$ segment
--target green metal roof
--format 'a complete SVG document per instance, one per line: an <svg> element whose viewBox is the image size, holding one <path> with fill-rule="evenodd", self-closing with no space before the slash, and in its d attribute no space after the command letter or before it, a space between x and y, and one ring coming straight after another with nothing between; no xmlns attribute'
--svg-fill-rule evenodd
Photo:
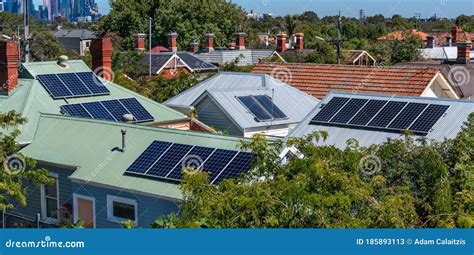
<svg viewBox="0 0 474 255"><path fill-rule="evenodd" d="M185 119L188 117L168 107L149 99L116 84L102 80L110 91L110 95L77 98L54 100L39 82L38 80L29 78L19 78L19 84L9 96L0 95L0 112L7 112L14 109L28 119L28 123L18 128L22 133L19 139L19 143L27 143L31 142L37 123L40 113L60 114L60 106L66 104L81 103L85 102L134 97L149 111L154 118L156 122L162 122ZM70 72L77 72L90 71L89 67L82 61L78 60L74 61L68 61L69 69L63 69L55 62L42 62L23 64L20 68L20 77L34 77L39 74Z"/></svg>
<svg viewBox="0 0 474 255"><path fill-rule="evenodd" d="M41 114L33 142L22 150L22 154L40 161L77 168L70 177L73 181L134 192L140 194L154 195L171 199L181 199L182 195L177 184L147 178L124 175L125 171L154 140L233 150L236 150L242 138L232 137L198 132L161 128L157 128L131 124L79 118L48 114ZM126 148L124 152L117 151L112 149L121 146L121 130L126 130Z"/></svg>

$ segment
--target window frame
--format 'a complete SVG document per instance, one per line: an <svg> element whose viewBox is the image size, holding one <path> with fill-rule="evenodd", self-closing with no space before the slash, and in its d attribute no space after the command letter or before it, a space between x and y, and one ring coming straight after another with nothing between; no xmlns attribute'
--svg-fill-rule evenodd
<svg viewBox="0 0 474 255"><path fill-rule="evenodd" d="M113 215L113 208L114 210L113 202L117 202L125 204L134 206L134 210L135 218L134 223L136 227L138 224L138 205L137 200L116 196L111 195L107 195L107 220L112 222L119 223L129 220L129 219L118 217Z"/></svg>
<svg viewBox="0 0 474 255"><path fill-rule="evenodd" d="M56 203L57 207L56 218L52 218L47 216L47 198L53 199L53 197L46 196L46 192L45 188L46 188L44 184L41 184L40 190L41 208L41 219L49 223L55 224L59 224L60 218L59 209L60 211L60 203L59 182L59 175L56 173L49 172L49 176L55 179L56 191Z"/></svg>

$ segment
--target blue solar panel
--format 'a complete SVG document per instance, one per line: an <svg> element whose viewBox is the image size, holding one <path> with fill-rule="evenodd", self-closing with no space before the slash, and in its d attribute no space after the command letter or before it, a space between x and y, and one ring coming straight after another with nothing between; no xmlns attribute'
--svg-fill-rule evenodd
<svg viewBox="0 0 474 255"><path fill-rule="evenodd" d="M91 114L94 119L109 120L115 121L114 117L113 117L101 103L102 102L92 102L88 103L84 103L83 105L86 110Z"/></svg>
<svg viewBox="0 0 474 255"><path fill-rule="evenodd" d="M181 160L192 148L194 146L182 144L173 144L162 156L146 173L146 175L160 177L166 177Z"/></svg>
<svg viewBox="0 0 474 255"><path fill-rule="evenodd" d="M65 73L61 74L56 74L59 78L67 88L71 91L74 96L88 96L92 95L92 93L83 83L77 76L75 73Z"/></svg>
<svg viewBox="0 0 474 255"><path fill-rule="evenodd" d="M95 74L91 72L80 72L75 74L77 74L77 75L89 89L93 94L98 94L96 95L105 94L110 94L110 92L107 88Z"/></svg>
<svg viewBox="0 0 474 255"><path fill-rule="evenodd" d="M38 75L37 77L40 82L54 99L72 97L73 95L71 91L66 87L64 85L61 81L56 74L48 74L44 75Z"/></svg>
<svg viewBox="0 0 474 255"><path fill-rule="evenodd" d="M326 122L330 120L341 108L342 107L349 101L349 98L334 97L325 105L323 107L316 115L312 120L311 122Z"/></svg>
<svg viewBox="0 0 474 255"><path fill-rule="evenodd" d="M108 100L106 101L101 101L101 102L105 107L114 117L117 121L122 121L125 114L130 114L130 112L117 100Z"/></svg>
<svg viewBox="0 0 474 255"><path fill-rule="evenodd" d="M252 96L254 97L256 101L258 101L263 108L273 116L273 119L283 119L288 117L274 104L269 96L265 95L259 95L257 96Z"/></svg>
<svg viewBox="0 0 474 255"><path fill-rule="evenodd" d="M237 151L225 150L221 149L217 149L207 160L203 165L202 164L201 170L208 173L209 175L209 180L212 181L227 165L237 153Z"/></svg>
<svg viewBox="0 0 474 255"><path fill-rule="evenodd" d="M409 103L400 113L393 121L389 126L389 128L402 130L406 130L428 105L429 104L417 103Z"/></svg>
<svg viewBox="0 0 474 255"><path fill-rule="evenodd" d="M71 105L65 105L61 106L61 111L67 114L67 115L79 117L88 118L92 118L92 117L81 104L73 104Z"/></svg>
<svg viewBox="0 0 474 255"><path fill-rule="evenodd" d="M368 126L375 127L387 127L388 125L393 119L403 108L407 103L408 102L393 101L389 101L384 107L374 118L368 125Z"/></svg>
<svg viewBox="0 0 474 255"><path fill-rule="evenodd" d="M428 133L434 125L443 115L449 107L450 106L444 105L438 105L430 104L425 110L418 118L408 129L417 132L419 132Z"/></svg>
<svg viewBox="0 0 474 255"><path fill-rule="evenodd" d="M254 156L252 153L240 152L239 153L229 164L212 182L212 184L216 184L220 182L225 179L231 179L236 178L241 174L246 173L251 168L251 164L254 158Z"/></svg>
<svg viewBox="0 0 474 255"><path fill-rule="evenodd" d="M131 173L135 173L144 174L169 147L170 147L171 143L167 142L158 141L154 141L131 165L125 172Z"/></svg>
<svg viewBox="0 0 474 255"><path fill-rule="evenodd" d="M178 180L182 178L181 172L184 167L189 167L197 169L201 166L202 163L206 161L211 154L215 149L211 148L195 146L188 154L187 156L183 158L179 164L175 166L175 168L171 171L167 177L171 179Z"/></svg>
<svg viewBox="0 0 474 255"><path fill-rule="evenodd" d="M361 109L360 110L349 123L350 124L355 125L359 125L363 126L367 125L370 120L377 114L388 101L382 100L369 100L369 102Z"/></svg>
<svg viewBox="0 0 474 255"><path fill-rule="evenodd" d="M245 107L255 116L258 121L262 121L271 120L272 116L257 103L253 97L249 96L245 96L241 97L237 97Z"/></svg>
<svg viewBox="0 0 474 255"><path fill-rule="evenodd" d="M356 113L366 104L368 100L366 99L359 99L355 98L357 99L351 99L330 121L330 122L335 123L346 123L353 118Z"/></svg>
<svg viewBox="0 0 474 255"><path fill-rule="evenodd" d="M137 99L133 98L127 98L125 99L121 99L119 100L130 112L135 118L137 122L141 122L152 121L154 120L153 116L139 103Z"/></svg>

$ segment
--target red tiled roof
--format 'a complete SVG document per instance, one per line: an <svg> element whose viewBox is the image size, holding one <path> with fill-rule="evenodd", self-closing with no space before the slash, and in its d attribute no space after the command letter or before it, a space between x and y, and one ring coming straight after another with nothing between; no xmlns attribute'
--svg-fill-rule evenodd
<svg viewBox="0 0 474 255"><path fill-rule="evenodd" d="M158 46L153 47L151 50L152 54L153 53L168 52L169 50L169 49L163 46L158 45Z"/></svg>
<svg viewBox="0 0 474 255"><path fill-rule="evenodd" d="M439 72L438 68L421 67L417 68L407 67L366 67L342 65L303 64L291 63L277 64L273 63L260 63L254 68L252 72L257 73L264 73L274 77L307 93L319 99L323 98L328 92L335 91L342 91L360 93L385 94L393 94L405 96L420 96L435 76Z"/></svg>
<svg viewBox="0 0 474 255"><path fill-rule="evenodd" d="M426 41L428 36L428 34L421 31L415 30L417 29L413 29L409 31L395 31L390 33L385 36L379 37L378 40L405 40L405 35L403 34L409 32L410 34L414 36L418 36L421 40Z"/></svg>

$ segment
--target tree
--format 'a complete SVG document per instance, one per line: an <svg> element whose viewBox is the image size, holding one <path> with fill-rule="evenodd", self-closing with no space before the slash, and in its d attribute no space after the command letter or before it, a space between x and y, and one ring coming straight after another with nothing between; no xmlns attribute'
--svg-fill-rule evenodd
<svg viewBox="0 0 474 255"><path fill-rule="evenodd" d="M251 150L255 156L253 171L242 176L236 180L225 180L216 185L210 185L207 174L202 172L186 174L194 171L184 171L184 180L180 186L184 197L179 216L173 214L166 217L161 217L151 226L156 228L181 227L254 228L392 228L455 227L474 228L474 181L472 177L474 173L474 113L469 118L464 130L454 139L430 143L423 139L415 141L408 133L404 139L391 140L379 145L360 147L355 139L347 140L347 149L339 149L330 145L319 146L314 143L327 138L328 134L324 132L316 132L302 138L292 138L287 141L287 145L295 147L301 153L301 157L292 157L284 166L280 162L279 154L284 145L281 141L270 142L262 136L257 136L250 142L242 142L242 149Z"/></svg>
<svg viewBox="0 0 474 255"><path fill-rule="evenodd" d="M0 113L0 127L2 130L7 132L0 133L0 162L3 168L0 172L0 210L6 209L9 210L13 209L17 206L26 206L27 201L25 183L30 182L37 185L53 183L53 179L48 176L47 170L43 169L33 169L35 166L35 161L19 153L20 146L16 141L16 139L20 133L16 126L26 123L26 119L14 111L12 111L5 113Z"/></svg>
<svg viewBox="0 0 474 255"><path fill-rule="evenodd" d="M405 40L390 40L386 42L388 45L388 51L390 58L390 63L394 64L397 63L411 61L419 60L421 58L420 54L419 49L422 48L422 44L421 40L418 36L410 34L409 32L404 34Z"/></svg>

